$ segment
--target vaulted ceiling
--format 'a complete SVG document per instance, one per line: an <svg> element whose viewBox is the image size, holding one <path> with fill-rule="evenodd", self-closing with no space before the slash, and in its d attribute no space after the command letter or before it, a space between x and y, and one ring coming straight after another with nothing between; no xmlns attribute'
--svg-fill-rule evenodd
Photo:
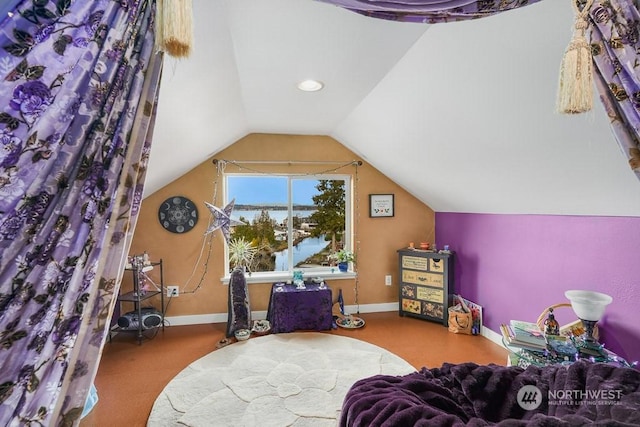
<svg viewBox="0 0 640 427"><path fill-rule="evenodd" d="M480 20L432 25L392 22L368 18L331 5L311 0L194 0L194 50L189 60L166 59L145 194L149 195L248 133L321 134L333 137L433 209L442 212L509 213L640 216L640 186L615 141L605 112L596 98L594 111L577 117L555 114L554 107L560 61L571 34L573 18L569 1L549 0ZM306 77L321 80L327 85L321 92L303 93L295 85Z"/></svg>

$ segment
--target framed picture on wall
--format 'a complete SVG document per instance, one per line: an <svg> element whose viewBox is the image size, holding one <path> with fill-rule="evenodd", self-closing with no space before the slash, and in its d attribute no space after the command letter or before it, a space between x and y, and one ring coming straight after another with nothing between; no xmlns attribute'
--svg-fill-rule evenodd
<svg viewBox="0 0 640 427"><path fill-rule="evenodd" d="M369 197L370 212L369 215L371 217L394 217L394 194L370 194Z"/></svg>

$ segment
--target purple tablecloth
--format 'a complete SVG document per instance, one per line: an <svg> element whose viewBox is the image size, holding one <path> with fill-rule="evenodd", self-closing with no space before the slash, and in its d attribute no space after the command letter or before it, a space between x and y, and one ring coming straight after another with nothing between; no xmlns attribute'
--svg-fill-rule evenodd
<svg viewBox="0 0 640 427"><path fill-rule="evenodd" d="M328 330L332 328L332 294L330 288L320 289L319 285L314 283L307 283L305 289L297 289L295 285L285 285L281 286L273 285L266 319L271 323L271 333L291 332L297 330Z"/></svg>

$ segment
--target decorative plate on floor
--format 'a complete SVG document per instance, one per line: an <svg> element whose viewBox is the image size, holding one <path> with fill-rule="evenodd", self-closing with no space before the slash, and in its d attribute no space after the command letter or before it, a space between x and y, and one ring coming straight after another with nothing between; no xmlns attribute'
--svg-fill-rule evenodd
<svg viewBox="0 0 640 427"><path fill-rule="evenodd" d="M336 320L336 324L342 328L353 329L361 328L365 325L365 321L359 317L351 316L346 316L344 317L340 317Z"/></svg>
<svg viewBox="0 0 640 427"><path fill-rule="evenodd" d="M198 212L194 203L190 200L181 196L175 196L167 199L160 205L158 212L158 217L161 224L166 230L175 233L183 233L192 229L196 224L198 220Z"/></svg>

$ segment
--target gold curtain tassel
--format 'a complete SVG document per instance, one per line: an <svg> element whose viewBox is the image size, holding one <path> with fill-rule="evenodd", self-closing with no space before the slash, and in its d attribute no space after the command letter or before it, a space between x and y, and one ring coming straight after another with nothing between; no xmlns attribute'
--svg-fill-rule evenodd
<svg viewBox="0 0 640 427"><path fill-rule="evenodd" d="M560 70L557 104L557 112L565 114L579 114L591 110L593 106L593 69L591 48L585 37L585 33L589 25L587 18L593 0L588 0L581 12L578 10L575 0L571 0L576 12L575 29L571 40L564 54Z"/></svg>
<svg viewBox="0 0 640 427"><path fill-rule="evenodd" d="M190 55L193 44L193 21L192 0L157 0L156 19L156 48L167 53L172 57L185 58Z"/></svg>

